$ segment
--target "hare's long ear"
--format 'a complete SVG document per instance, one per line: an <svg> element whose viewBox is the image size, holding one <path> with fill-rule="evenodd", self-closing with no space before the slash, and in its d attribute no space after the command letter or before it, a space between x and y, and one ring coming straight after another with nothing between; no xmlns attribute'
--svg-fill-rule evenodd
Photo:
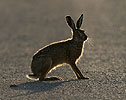
<svg viewBox="0 0 126 100"><path fill-rule="evenodd" d="M82 14L77 21L76 26L78 29L81 27L83 19L83 14Z"/></svg>
<svg viewBox="0 0 126 100"><path fill-rule="evenodd" d="M68 24L73 30L74 31L76 29L75 24L73 20L70 16L66 16L66 20Z"/></svg>

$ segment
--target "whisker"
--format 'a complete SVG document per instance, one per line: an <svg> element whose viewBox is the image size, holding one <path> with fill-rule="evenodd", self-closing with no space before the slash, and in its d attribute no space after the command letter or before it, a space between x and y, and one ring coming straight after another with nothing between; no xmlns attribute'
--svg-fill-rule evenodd
<svg viewBox="0 0 126 100"><path fill-rule="evenodd" d="M90 46L94 46L95 42L94 39L90 38L89 37L87 42Z"/></svg>

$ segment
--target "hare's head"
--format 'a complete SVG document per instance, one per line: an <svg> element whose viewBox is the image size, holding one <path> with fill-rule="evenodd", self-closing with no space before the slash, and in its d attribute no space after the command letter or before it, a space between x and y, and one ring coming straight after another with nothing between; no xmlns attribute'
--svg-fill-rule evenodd
<svg viewBox="0 0 126 100"><path fill-rule="evenodd" d="M87 40L87 35L86 35L84 30L82 29L80 29L80 28L82 24L83 18L83 14L82 14L77 21L76 26L75 25L74 21L73 20L70 16L66 16L66 20L69 26L72 28L73 32L73 39L77 41L83 41Z"/></svg>

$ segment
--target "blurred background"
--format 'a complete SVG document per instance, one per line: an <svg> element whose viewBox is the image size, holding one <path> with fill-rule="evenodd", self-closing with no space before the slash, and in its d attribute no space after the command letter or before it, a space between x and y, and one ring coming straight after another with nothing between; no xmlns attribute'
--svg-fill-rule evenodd
<svg viewBox="0 0 126 100"><path fill-rule="evenodd" d="M117 79L121 81L126 82L126 77L125 79L126 71L126 13L126 0L61 0L63 1L57 0L52 0L54 1L48 0L0 0L0 65L1 71L0 69L1 84L7 84L15 82L24 82L29 81L25 77L26 74L31 72L30 69L30 65L32 56L37 50L46 45L53 42L66 39L71 37L71 29L67 25L65 19L65 15L71 15L75 22L79 16L83 13L84 15L84 21L82 27L87 33L90 39L85 45L85 50L84 55L78 63L79 69L86 75L94 79L103 78L99 75L102 75L102 73L107 73L104 75L108 75L110 79L116 80ZM49 74L51 75L57 75L69 80L70 79L74 79L75 77L70 67L66 65L61 68L56 68L58 69ZM0 88L6 89L1 85Z"/></svg>

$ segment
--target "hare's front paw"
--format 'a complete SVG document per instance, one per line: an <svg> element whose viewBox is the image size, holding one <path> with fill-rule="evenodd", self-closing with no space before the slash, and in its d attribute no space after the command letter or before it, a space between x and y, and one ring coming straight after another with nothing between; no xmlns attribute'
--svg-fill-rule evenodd
<svg viewBox="0 0 126 100"><path fill-rule="evenodd" d="M85 79L86 80L90 78L87 77L82 77L78 79Z"/></svg>

